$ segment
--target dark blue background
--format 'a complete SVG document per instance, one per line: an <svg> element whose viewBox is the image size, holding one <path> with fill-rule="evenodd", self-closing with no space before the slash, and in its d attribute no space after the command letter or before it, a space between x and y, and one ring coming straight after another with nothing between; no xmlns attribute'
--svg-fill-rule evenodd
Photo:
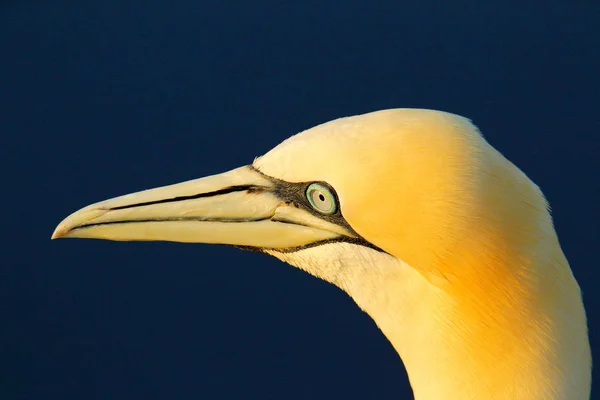
<svg viewBox="0 0 600 400"><path fill-rule="evenodd" d="M598 339L600 304L598 289L600 82L600 5L597 1L461 2L379 2L376 7L367 1L237 2L123 0L42 2L21 0L0 4L0 158L2 162L2 256L0 268L0 397L7 399L389 399L412 398L400 359L372 321L340 290L267 256L219 246L160 243L122 243L86 240L48 240L56 224L74 210L105 198L228 170L248 163L290 135L330 119L384 108L421 107L445 110L471 117L493 144L543 188L553 207L555 222L564 249L584 291L593 345Z"/></svg>

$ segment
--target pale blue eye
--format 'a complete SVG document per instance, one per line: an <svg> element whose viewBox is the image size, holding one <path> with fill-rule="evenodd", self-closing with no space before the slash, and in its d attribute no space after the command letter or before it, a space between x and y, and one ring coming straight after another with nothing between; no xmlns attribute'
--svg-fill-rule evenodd
<svg viewBox="0 0 600 400"><path fill-rule="evenodd" d="M317 211L324 214L333 214L337 208L335 198L329 189L325 186L321 184L317 183L313 183L307 188L306 192L306 196L311 206Z"/></svg>

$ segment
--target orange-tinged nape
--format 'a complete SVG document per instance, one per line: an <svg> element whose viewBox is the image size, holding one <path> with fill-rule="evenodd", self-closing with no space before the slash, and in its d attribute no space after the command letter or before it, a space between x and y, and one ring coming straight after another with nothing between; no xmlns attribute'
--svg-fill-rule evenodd
<svg viewBox="0 0 600 400"><path fill-rule="evenodd" d="M427 110L387 110L329 122L292 137L255 162L255 166L268 175L295 182L322 180L332 185L338 194L343 215L357 233L418 271L441 294L422 297L431 303L429 311L438 331L428 338L394 337L394 329L378 321L376 305L359 303L378 323L396 348L406 348L408 340L415 346L441 345L433 360L407 360L400 349L416 394L415 382L428 380L427 371L431 364L448 362L446 376L484 398L547 399L583 399L590 390L590 357L585 315L578 286L559 245L544 198L537 186L484 140L476 128L466 119L451 114ZM404 290L400 281L396 290ZM391 273L386 282L394 279Z"/></svg>

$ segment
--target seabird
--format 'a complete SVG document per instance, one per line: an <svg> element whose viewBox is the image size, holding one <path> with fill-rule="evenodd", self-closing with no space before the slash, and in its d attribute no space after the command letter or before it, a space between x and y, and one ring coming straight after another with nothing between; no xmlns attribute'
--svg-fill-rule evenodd
<svg viewBox="0 0 600 400"><path fill-rule="evenodd" d="M445 112L416 109L394 109L334 120L292 136L250 165L208 177L122 196L85 207L61 221L52 236L122 240L155 240L225 244L265 252L341 288L353 298L360 308L371 316L403 359L416 400L462 399L573 400L589 399L591 382L591 356L581 292L561 248L542 192L528 177L491 146L468 119Z"/></svg>

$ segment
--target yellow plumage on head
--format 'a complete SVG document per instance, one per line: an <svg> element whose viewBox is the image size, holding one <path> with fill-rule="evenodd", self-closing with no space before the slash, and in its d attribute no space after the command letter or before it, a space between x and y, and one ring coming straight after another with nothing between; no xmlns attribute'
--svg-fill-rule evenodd
<svg viewBox="0 0 600 400"><path fill-rule="evenodd" d="M578 400L590 398L591 360L585 313L579 289L560 247L545 200L539 188L489 144L467 119L435 110L395 109L334 120L293 136L248 166L215 176L133 194L91 205L71 215L57 227L53 237L92 237L117 240L163 240L228 244L256 249L275 256L345 290L375 320L404 361L416 399L453 399Z"/></svg>

